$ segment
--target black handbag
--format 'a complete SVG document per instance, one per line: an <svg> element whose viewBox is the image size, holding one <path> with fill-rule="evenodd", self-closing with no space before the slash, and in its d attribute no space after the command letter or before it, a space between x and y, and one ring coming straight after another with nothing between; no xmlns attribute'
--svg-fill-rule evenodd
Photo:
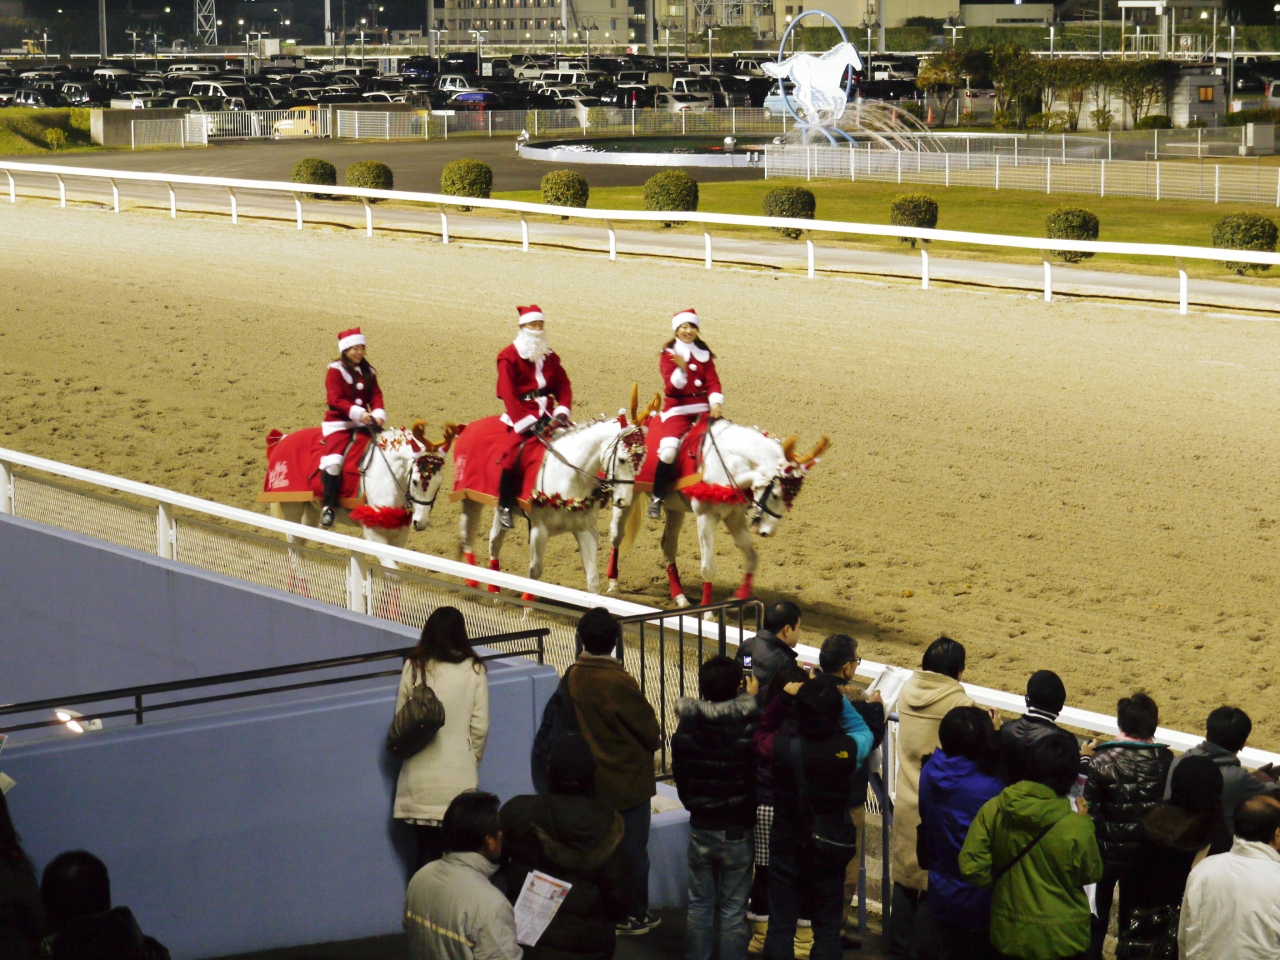
<svg viewBox="0 0 1280 960"><path fill-rule="evenodd" d="M842 807L838 813L821 813L813 810L801 753L801 739L797 736L790 740L790 751L799 794L802 823L808 822L807 845L813 861L818 866L838 866L842 868L857 854L857 834L847 807Z"/></svg>
<svg viewBox="0 0 1280 960"><path fill-rule="evenodd" d="M1121 932L1116 952L1117 960L1178 960L1177 938L1181 904L1174 903L1154 908L1140 909L1134 911L1126 928Z"/></svg>
<svg viewBox="0 0 1280 960"><path fill-rule="evenodd" d="M414 669L414 681L404 703L396 713L387 733L386 748L393 755L401 759L407 759L415 755L429 745L445 722L445 710L431 687L424 682L416 663Z"/></svg>

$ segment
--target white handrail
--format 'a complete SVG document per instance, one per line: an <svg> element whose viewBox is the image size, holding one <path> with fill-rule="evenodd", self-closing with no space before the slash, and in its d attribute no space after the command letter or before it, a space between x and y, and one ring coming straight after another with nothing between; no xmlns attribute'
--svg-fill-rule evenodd
<svg viewBox="0 0 1280 960"><path fill-rule="evenodd" d="M677 216L680 220L709 225L788 228L817 232L906 238L1040 251L1051 245L1054 250L1280 265L1280 252L1230 250L1182 245L1055 239L838 221L699 212L617 210L565 207L521 201L461 197L431 193L172 174L161 174L2 161L0 170L94 179L239 188L290 195L303 193L403 201L455 206L462 204L475 208L604 221L666 222Z"/></svg>
<svg viewBox="0 0 1280 960"><path fill-rule="evenodd" d="M439 574L468 579L581 607L602 606L619 616L663 613L660 609L451 560L411 550L384 545L320 528L314 528L154 486L0 447L0 513L7 512L4 508L12 476L10 466L18 465L158 502L163 525L171 530L173 506L259 529L324 543L357 555L372 556ZM1119 733L1115 718L1067 706L1059 718L1066 725L1108 735ZM1025 706L1022 696L965 683L965 689L979 704L1021 714ZM1198 744L1204 738L1160 727L1156 738L1182 751ZM1269 763L1280 763L1280 754L1249 748L1241 752L1242 760L1254 767ZM857 673L873 680L886 669L886 664L863 660ZM820 652L816 647L800 645L795 649L801 662L817 665ZM671 619L680 618L686 630L695 631L706 624L671 611ZM729 626L730 642L736 642L737 628ZM755 634L744 629L740 636L747 639Z"/></svg>

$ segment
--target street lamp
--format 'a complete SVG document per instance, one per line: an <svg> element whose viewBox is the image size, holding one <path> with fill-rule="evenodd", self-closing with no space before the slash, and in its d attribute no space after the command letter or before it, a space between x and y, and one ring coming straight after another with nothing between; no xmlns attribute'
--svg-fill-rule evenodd
<svg viewBox="0 0 1280 960"><path fill-rule="evenodd" d="M1055 36L1055 25L1051 15L1047 15L1045 19L1045 24L1049 31L1049 35L1047 39L1049 40L1049 56L1052 58L1054 54Z"/></svg>
<svg viewBox="0 0 1280 960"><path fill-rule="evenodd" d="M553 69L559 70L558 40L561 25L558 21L552 20L550 26L553 42Z"/></svg>
<svg viewBox="0 0 1280 960"><path fill-rule="evenodd" d="M428 32L431 47L430 56L434 59L437 75L440 69L439 54L439 49L442 42L442 38L443 30L435 28L429 28Z"/></svg>
<svg viewBox="0 0 1280 960"><path fill-rule="evenodd" d="M870 21L864 16L863 21L859 24L859 28L865 31L867 36L867 40L865 50L866 54L869 56L871 50L872 36L872 32L876 25Z"/></svg>
<svg viewBox="0 0 1280 960"><path fill-rule="evenodd" d="M365 27L367 23L367 18L361 18L360 23L360 60L361 68L363 68L365 64Z"/></svg>
<svg viewBox="0 0 1280 960"><path fill-rule="evenodd" d="M671 73L670 56L670 34L673 29L679 29L679 24L669 19L660 24L665 33L665 40L666 72Z"/></svg>
<svg viewBox="0 0 1280 960"><path fill-rule="evenodd" d="M954 14L947 17L943 24L943 28L951 30L951 42L953 49L956 45L957 37L957 32L965 28L965 24L958 14Z"/></svg>
<svg viewBox="0 0 1280 960"><path fill-rule="evenodd" d="M708 72L714 74L713 49L713 36L717 25L710 21L706 26L707 36Z"/></svg>
<svg viewBox="0 0 1280 960"><path fill-rule="evenodd" d="M138 33L135 29L129 29L125 31L132 39L133 46L132 57L132 61L136 69Z"/></svg>
<svg viewBox="0 0 1280 960"><path fill-rule="evenodd" d="M589 17L579 23L580 29L586 34L586 49L585 66L586 70L590 71L590 38L591 32L598 29L597 25L594 19Z"/></svg>
<svg viewBox="0 0 1280 960"><path fill-rule="evenodd" d="M476 45L477 52L476 71L477 75L482 75L482 45L484 37L488 31L486 30L471 30L470 33L476 37Z"/></svg>

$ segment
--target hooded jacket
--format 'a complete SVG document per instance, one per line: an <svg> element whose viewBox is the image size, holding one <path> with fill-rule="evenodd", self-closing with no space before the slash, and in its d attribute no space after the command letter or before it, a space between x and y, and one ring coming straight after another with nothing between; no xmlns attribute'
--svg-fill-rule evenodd
<svg viewBox="0 0 1280 960"><path fill-rule="evenodd" d="M923 757L939 748L938 729L942 718L954 707L976 705L957 680L942 674L921 670L913 673L904 685L898 699L899 729L897 744L896 794L890 854L893 881L915 890L927 890L928 875L916 862L916 832L919 821L918 804L918 785Z"/></svg>
<svg viewBox="0 0 1280 960"><path fill-rule="evenodd" d="M1072 811L1069 801L1041 783L1022 781L1006 788L982 807L971 826L958 858L961 875L976 886L991 887L994 872L1012 861L1046 826L1052 829L992 887L990 940L999 952L1023 960L1056 960L1085 952L1090 943L1090 908L1083 886L1101 880L1103 867L1090 818Z"/></svg>
<svg viewBox="0 0 1280 960"><path fill-rule="evenodd" d="M1000 761L998 776L1007 786L1026 778L1026 762L1033 748L1042 740L1063 729L1051 720L1032 714L1026 714L1019 718L1004 724L999 731Z"/></svg>
<svg viewBox="0 0 1280 960"><path fill-rule="evenodd" d="M525 960L570 960L574 958L610 960L616 947L615 924L626 919L631 900L630 862L621 845L624 831L621 817L590 797L555 794L519 796L507 802L500 812L504 836L503 874L508 896L514 904L530 871L537 870L573 884L571 890L535 947L525 948Z"/></svg>
<svg viewBox="0 0 1280 960"><path fill-rule="evenodd" d="M746 829L754 825L756 800L755 781L755 758L752 748L752 738L759 723L761 713L754 695L744 692L733 700L721 702L682 698L676 702L676 714L680 721L671 741L672 770L681 802L689 810L691 827L708 830Z"/></svg>
<svg viewBox="0 0 1280 960"><path fill-rule="evenodd" d="M971 823L984 804L1003 790L1003 784L996 777L982 772L973 761L961 756L952 757L937 749L921 769L919 804L929 862L929 904L932 918L950 926L972 929L986 926L990 909L991 891L972 885L961 877L958 857Z"/></svg>
<svg viewBox="0 0 1280 960"><path fill-rule="evenodd" d="M1166 779L1163 797L1168 800L1171 790L1173 769L1184 757L1197 755L1209 757L1219 768L1224 780L1223 797L1223 807L1228 834L1234 833L1234 812L1238 805L1246 799L1264 792L1280 796L1280 785L1261 782L1242 766L1237 754L1206 740L1173 760Z"/></svg>
<svg viewBox="0 0 1280 960"><path fill-rule="evenodd" d="M1163 745L1130 741L1113 741L1099 746L1094 756L1086 764L1088 774L1083 793L1095 826L1099 848L1104 861L1113 869L1127 870L1136 859L1140 838L1139 820L1160 801L1173 757L1169 748Z"/></svg>
<svg viewBox="0 0 1280 960"><path fill-rule="evenodd" d="M423 867L412 878L407 890L403 925L406 932L409 960L522 960L522 951L516 940L516 927L512 905L490 879L499 868L479 852L451 852Z"/></svg>

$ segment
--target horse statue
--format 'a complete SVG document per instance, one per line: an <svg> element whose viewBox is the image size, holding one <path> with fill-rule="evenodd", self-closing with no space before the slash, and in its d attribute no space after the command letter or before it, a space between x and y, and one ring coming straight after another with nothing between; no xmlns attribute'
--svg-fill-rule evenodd
<svg viewBox="0 0 1280 960"><path fill-rule="evenodd" d="M444 438L436 443L425 437L425 421L416 421L410 430L389 427L369 438L358 463L358 481L353 496L342 499L336 522L361 526L365 540L398 547L405 545L410 525L416 532L426 529L443 479L445 457L455 434L447 427ZM318 464L317 427L286 435L273 431L268 436L268 468L266 488L258 500L269 503L272 516L307 526L318 526L321 512L318 491L310 485ZM355 474L351 463L346 464L348 475ZM383 560L383 566L395 568L394 562Z"/></svg>
<svg viewBox="0 0 1280 960"><path fill-rule="evenodd" d="M542 447L540 462L533 468L519 502L528 519L530 550L528 577L541 579L547 540L559 534L570 533L577 539L589 593L599 593L598 548L598 518L601 505L611 502L615 509L629 509L633 499L635 478L645 455L645 429L636 423L635 390L633 386L630 418L625 408L615 417L605 416L555 432L551 437L531 439L528 444ZM460 545L465 562L475 564L475 542L481 506L496 504L496 470L486 452L486 436L498 417L481 420L462 428L454 448L455 488L450 499L461 500ZM496 510L489 537L489 569L500 570L500 554L507 531L500 526ZM535 598L526 592L526 601Z"/></svg>
<svg viewBox="0 0 1280 960"><path fill-rule="evenodd" d="M702 466L699 482L674 490L664 501L664 526L661 542L672 598L680 608L689 605L677 567L679 537L686 515L691 512L696 519L700 546L702 583L701 606L710 605L716 568L715 536L718 525L724 524L744 558L744 581L734 594L735 599L750 599L759 558L751 534L769 537L784 514L789 511L807 475L830 443L824 435L809 455L795 457L795 436L781 442L757 429L722 420L712 421L698 443L697 460ZM614 507L611 525L611 550L608 573L610 595L618 591L618 559L629 552L638 534L643 512L633 504Z"/></svg>
<svg viewBox="0 0 1280 960"><path fill-rule="evenodd" d="M781 81L789 80L795 85L790 97L800 107L799 116L802 121L814 126L830 124L839 119L844 112L848 96L841 82L849 68L861 73L863 62L856 48L848 42L842 42L818 57L808 53L796 54L781 62L763 62L760 67L766 74Z"/></svg>

